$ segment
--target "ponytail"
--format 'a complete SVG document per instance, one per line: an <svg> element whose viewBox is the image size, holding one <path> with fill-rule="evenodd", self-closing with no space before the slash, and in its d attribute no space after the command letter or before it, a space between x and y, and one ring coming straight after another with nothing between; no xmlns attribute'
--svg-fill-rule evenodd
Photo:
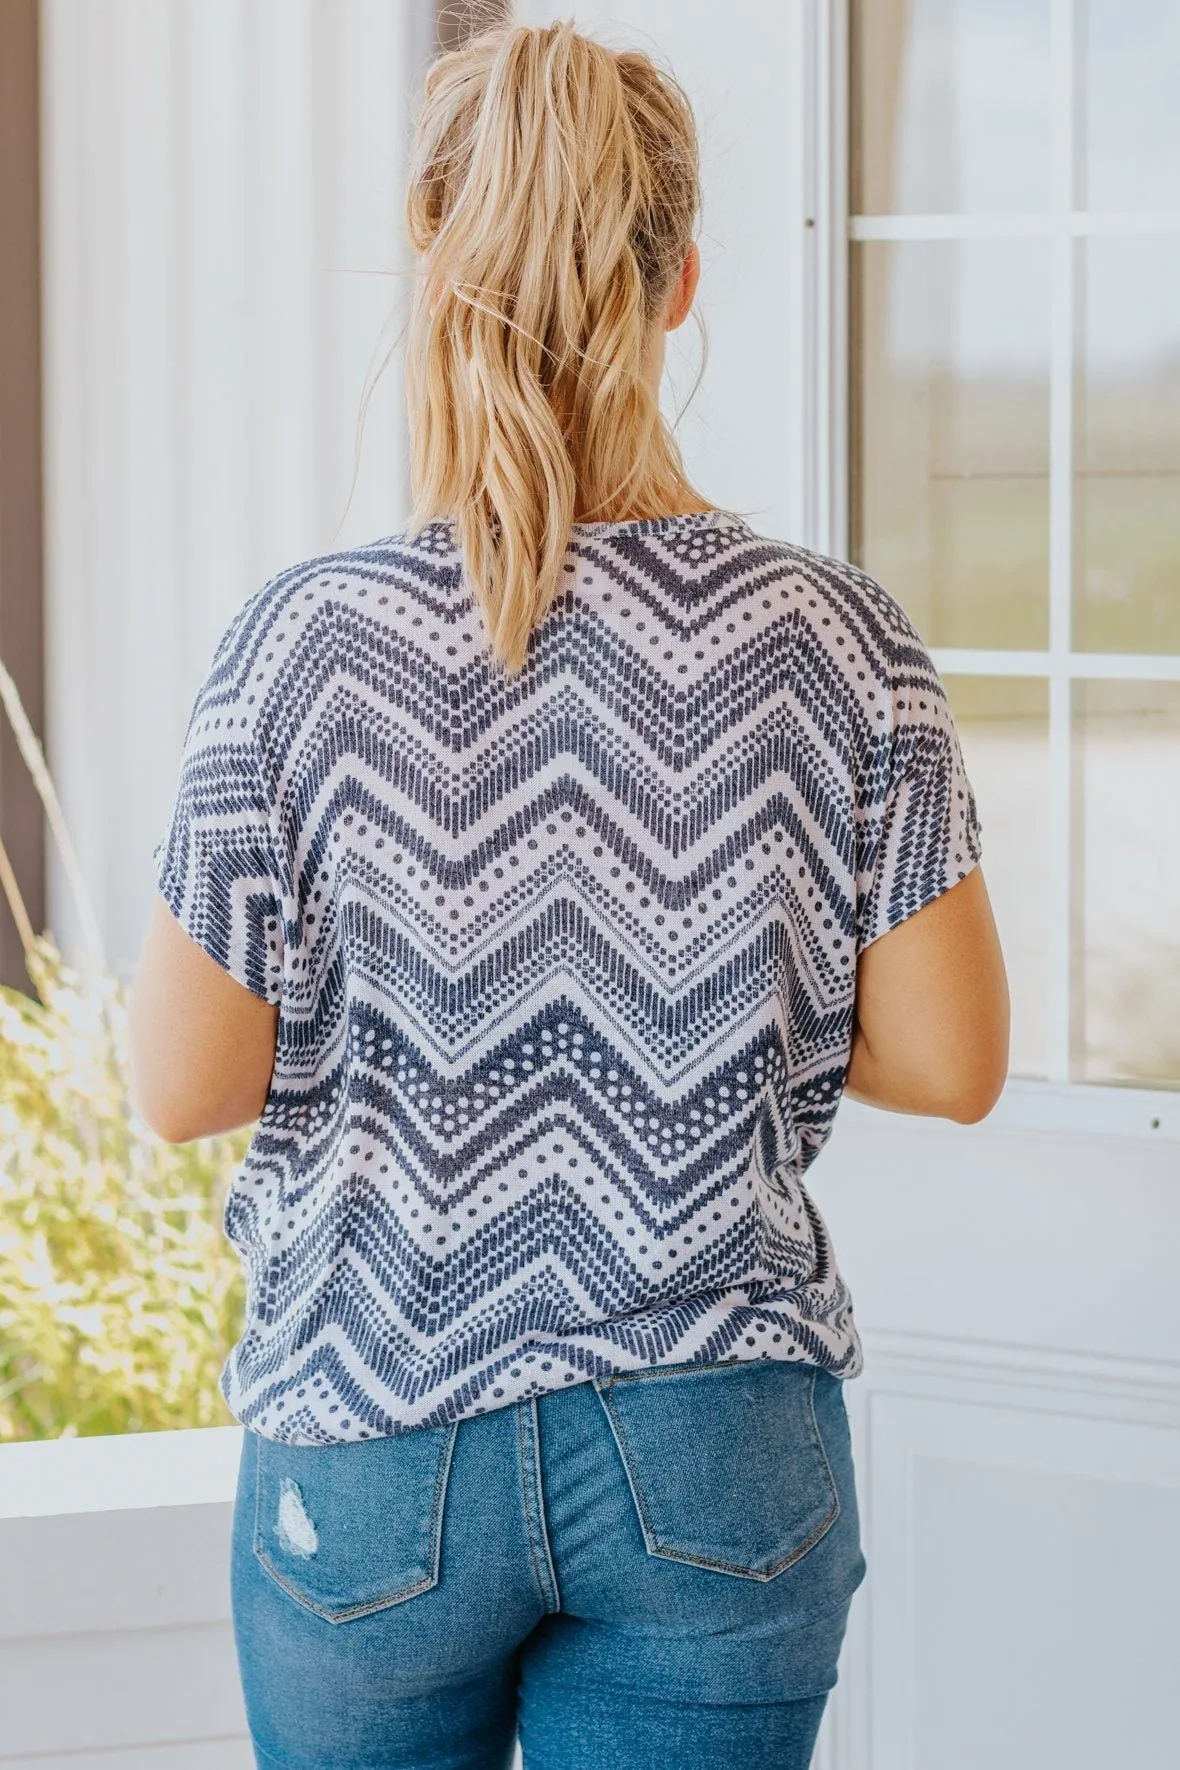
<svg viewBox="0 0 1180 1770"><path fill-rule="evenodd" d="M515 672L524 662L531 633L553 602L573 522L659 514L699 498L690 485L646 366L654 327L690 250L699 203L697 148L691 111L681 88L641 53L616 53L561 24L545 28L511 27L490 32L436 61L428 72L408 192L408 233L423 263L408 336L407 377L415 531L433 518L450 515L493 654Z"/></svg>

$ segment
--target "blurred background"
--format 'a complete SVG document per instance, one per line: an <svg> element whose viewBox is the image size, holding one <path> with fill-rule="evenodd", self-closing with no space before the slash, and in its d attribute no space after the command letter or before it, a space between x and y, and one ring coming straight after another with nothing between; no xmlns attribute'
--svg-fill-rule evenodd
<svg viewBox="0 0 1180 1770"><path fill-rule="evenodd" d="M849 1393L870 1568L816 1762L829 1770L1163 1770L1175 1760L1180 1528L1180 745L1180 4L1171 0L524 0L0 0L0 654L44 743L112 978L130 977L155 890L151 851L167 822L189 710L221 631L244 597L294 562L397 532L409 506L399 337L412 284L401 207L414 98L430 56L497 18L563 18L665 57L695 103L704 173L702 338L691 324L672 337L666 396L697 486L769 534L857 561L899 599L932 649L959 720L1013 987L1013 1079L988 1123L965 1129L845 1108L814 1178L856 1301L869 1363ZM246 1763L221 1572L237 1434L184 1430L222 1422L213 1378L241 1306L215 1207L239 1145L214 1140L176 1158L137 1142L99 1044L104 1014L69 982L44 1012L29 1003L25 936L1 902L0 1175L0 1440L80 1435L89 1442L0 1444L0 1765L6 1770L223 1770ZM86 930L10 723L0 728L0 834L31 921L78 958Z"/></svg>

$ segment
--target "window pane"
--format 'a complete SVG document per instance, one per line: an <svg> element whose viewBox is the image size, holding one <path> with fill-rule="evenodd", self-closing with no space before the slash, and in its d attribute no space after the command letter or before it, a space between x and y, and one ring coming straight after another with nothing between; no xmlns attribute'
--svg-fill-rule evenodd
<svg viewBox="0 0 1180 1770"><path fill-rule="evenodd" d="M1095 238L1084 242L1083 322L1078 405L1075 641L1082 650L1180 652L1180 238L1156 237L1132 239Z"/></svg>
<svg viewBox="0 0 1180 1770"><path fill-rule="evenodd" d="M1082 874L1075 971L1082 1050L1082 1080L1180 1085L1180 918L1178 914L1177 875L1180 854L1180 683L1087 682L1075 684L1076 807Z"/></svg>
<svg viewBox="0 0 1180 1770"><path fill-rule="evenodd" d="M1091 0L1080 8L1085 78L1084 121L1085 203L1095 210L1173 210L1180 206L1176 170L1180 163L1180 106L1177 102L1177 69L1180 65L1180 9L1175 0Z"/></svg>
<svg viewBox="0 0 1180 1770"><path fill-rule="evenodd" d="M1028 211L1049 207L1049 0L855 0L852 7L853 213L992 211Z"/></svg>
<svg viewBox="0 0 1180 1770"><path fill-rule="evenodd" d="M961 737L967 770L975 793L982 826L983 865L1005 953L1012 1000L1011 1072L1024 1077L1044 1077L1048 1072L1048 828L1049 824L1048 687L1043 679L947 677L945 684Z"/></svg>
<svg viewBox="0 0 1180 1770"><path fill-rule="evenodd" d="M862 243L852 248L854 417L852 515L854 557L901 600L929 644L1040 649L1048 636L1048 245L1042 240L932 242Z"/></svg>

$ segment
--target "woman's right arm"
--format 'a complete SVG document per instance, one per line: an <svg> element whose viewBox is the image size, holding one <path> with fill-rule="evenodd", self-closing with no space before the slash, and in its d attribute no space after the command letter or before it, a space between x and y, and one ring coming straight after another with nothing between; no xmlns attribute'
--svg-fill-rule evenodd
<svg viewBox="0 0 1180 1770"><path fill-rule="evenodd" d="M858 960L854 1035L845 1091L852 1098L889 1110L972 1123L984 1118L998 1099L1008 1069L1009 1005L1006 972L983 875L977 867L966 878L862 950Z"/></svg>

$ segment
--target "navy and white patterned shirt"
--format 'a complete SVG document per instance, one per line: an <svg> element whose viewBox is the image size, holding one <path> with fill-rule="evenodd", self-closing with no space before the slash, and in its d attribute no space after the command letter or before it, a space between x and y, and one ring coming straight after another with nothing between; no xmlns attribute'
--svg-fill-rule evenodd
<svg viewBox="0 0 1180 1770"><path fill-rule="evenodd" d="M156 851L161 892L183 927L228 973L279 1010L276 1068L264 1112L225 1202L224 1225L248 1273L247 1322L220 1375L230 1411L260 1435L299 1444L353 1441L451 1421L610 1372L694 1360L789 1358L851 1378L862 1366L851 1301L803 1174L828 1137L848 1066L857 953L968 874L980 855L975 808L948 705L928 654L895 601L855 568L758 536L740 515L715 512L575 527L560 592L516 678L491 661L448 522L312 561L282 573L246 601L224 635L190 719L171 827Z"/></svg>

